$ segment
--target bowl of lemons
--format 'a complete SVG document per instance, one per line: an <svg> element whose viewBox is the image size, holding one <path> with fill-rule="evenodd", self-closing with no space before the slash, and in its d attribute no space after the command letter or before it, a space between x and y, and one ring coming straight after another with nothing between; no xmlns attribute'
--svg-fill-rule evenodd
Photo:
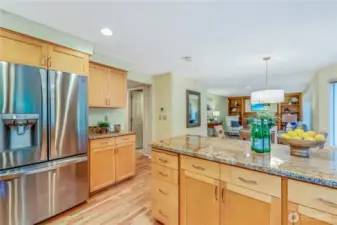
<svg viewBox="0 0 337 225"><path fill-rule="evenodd" d="M305 131L302 129L296 129L292 131L289 131L286 133L281 134L279 137L280 142L287 145L290 145L290 154L295 156L304 157L310 157L311 153L311 148L320 146L324 146L326 139L324 135L324 134L317 133L313 131Z"/></svg>

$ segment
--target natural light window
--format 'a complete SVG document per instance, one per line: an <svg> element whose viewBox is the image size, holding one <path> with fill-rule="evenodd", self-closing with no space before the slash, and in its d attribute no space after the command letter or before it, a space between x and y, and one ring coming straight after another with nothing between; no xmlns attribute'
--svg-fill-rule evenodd
<svg viewBox="0 0 337 225"><path fill-rule="evenodd" d="M332 147L333 146L337 146L337 82L333 83L332 82L331 93L331 130L331 138L330 138Z"/></svg>

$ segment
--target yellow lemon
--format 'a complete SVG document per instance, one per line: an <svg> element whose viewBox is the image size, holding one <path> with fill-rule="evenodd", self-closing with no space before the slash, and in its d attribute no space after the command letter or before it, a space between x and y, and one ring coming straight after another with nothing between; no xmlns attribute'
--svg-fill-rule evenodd
<svg viewBox="0 0 337 225"><path fill-rule="evenodd" d="M316 132L312 131L307 131L306 133L309 135L307 136L314 137L316 136Z"/></svg>
<svg viewBox="0 0 337 225"><path fill-rule="evenodd" d="M301 140L303 139L298 136L294 136L292 137L291 138L291 139L300 140Z"/></svg>
<svg viewBox="0 0 337 225"><path fill-rule="evenodd" d="M280 137L290 139L288 138L292 138L290 136L284 133L280 135Z"/></svg>
<svg viewBox="0 0 337 225"><path fill-rule="evenodd" d="M297 133L294 131L288 131L287 134L288 136L293 137L297 136Z"/></svg>
<svg viewBox="0 0 337 225"><path fill-rule="evenodd" d="M304 138L305 139L303 140L314 141L316 140L312 137L310 136L306 136L308 137Z"/></svg>
<svg viewBox="0 0 337 225"><path fill-rule="evenodd" d="M323 135L319 134L318 133L315 137L316 141L324 141L325 139L325 137Z"/></svg>
<svg viewBox="0 0 337 225"><path fill-rule="evenodd" d="M308 135L308 134L304 132L300 132L299 134L298 132L298 136L302 138L303 139L304 139L309 136Z"/></svg>
<svg viewBox="0 0 337 225"><path fill-rule="evenodd" d="M304 133L304 130L302 129L295 129L294 131L296 132L299 137L300 132L301 133Z"/></svg>

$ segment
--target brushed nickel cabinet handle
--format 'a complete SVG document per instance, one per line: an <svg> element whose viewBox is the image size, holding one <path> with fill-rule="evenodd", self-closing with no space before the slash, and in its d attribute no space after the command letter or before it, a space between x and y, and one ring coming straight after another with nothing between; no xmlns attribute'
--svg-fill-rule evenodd
<svg viewBox="0 0 337 225"><path fill-rule="evenodd" d="M168 218L168 215L164 214L160 209L159 212L163 217Z"/></svg>
<svg viewBox="0 0 337 225"><path fill-rule="evenodd" d="M224 188L222 188L221 199L222 197L222 203L226 202L224 200Z"/></svg>
<svg viewBox="0 0 337 225"><path fill-rule="evenodd" d="M118 154L119 150L116 146L116 154Z"/></svg>
<svg viewBox="0 0 337 225"><path fill-rule="evenodd" d="M239 180L245 183L252 184L257 184L257 182L253 180L247 180L241 177L238 177Z"/></svg>
<svg viewBox="0 0 337 225"><path fill-rule="evenodd" d="M160 171L159 174L164 177L168 177L168 175L163 173Z"/></svg>
<svg viewBox="0 0 337 225"><path fill-rule="evenodd" d="M331 201L323 199L323 198L320 197L316 199L318 199L318 200L325 204L329 205L333 207L337 207L337 204Z"/></svg>
<svg viewBox="0 0 337 225"><path fill-rule="evenodd" d="M104 144L108 144L108 142L102 142L99 144L103 145Z"/></svg>
<svg viewBox="0 0 337 225"><path fill-rule="evenodd" d="M168 195L168 193L163 191L160 189L158 189L160 193L164 195Z"/></svg>
<svg viewBox="0 0 337 225"><path fill-rule="evenodd" d="M206 169L200 166L196 165L193 164L192 166L196 169L203 171Z"/></svg>
<svg viewBox="0 0 337 225"><path fill-rule="evenodd" d="M47 64L47 58L45 55L43 58L42 56L41 63L42 65L46 66Z"/></svg>
<svg viewBox="0 0 337 225"><path fill-rule="evenodd" d="M218 200L218 186L215 186L215 199Z"/></svg>
<svg viewBox="0 0 337 225"><path fill-rule="evenodd" d="M48 67L51 67L52 63L51 62L51 57L48 57L47 61L48 65Z"/></svg>
<svg viewBox="0 0 337 225"><path fill-rule="evenodd" d="M168 161L164 159L160 158L159 159L160 161L164 163L167 163Z"/></svg>

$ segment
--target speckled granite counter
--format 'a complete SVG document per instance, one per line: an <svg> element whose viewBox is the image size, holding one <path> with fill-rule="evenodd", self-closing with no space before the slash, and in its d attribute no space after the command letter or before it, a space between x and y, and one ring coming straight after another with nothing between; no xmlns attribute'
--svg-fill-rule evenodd
<svg viewBox="0 0 337 225"><path fill-rule="evenodd" d="M122 132L118 133L113 133L103 134L93 133L89 133L88 138L90 140L101 139L105 138L116 137L128 135L133 135L136 133L132 132Z"/></svg>
<svg viewBox="0 0 337 225"><path fill-rule="evenodd" d="M159 149L209 160L237 166L276 175L326 186L337 188L337 151L330 148L322 149L324 150L313 149L311 158L301 158L289 155L290 150L289 146L281 145L272 145L272 150L271 154L258 154L250 150L250 142L246 141L229 139L221 140L217 138L194 136L181 136L152 143L153 148Z"/></svg>

